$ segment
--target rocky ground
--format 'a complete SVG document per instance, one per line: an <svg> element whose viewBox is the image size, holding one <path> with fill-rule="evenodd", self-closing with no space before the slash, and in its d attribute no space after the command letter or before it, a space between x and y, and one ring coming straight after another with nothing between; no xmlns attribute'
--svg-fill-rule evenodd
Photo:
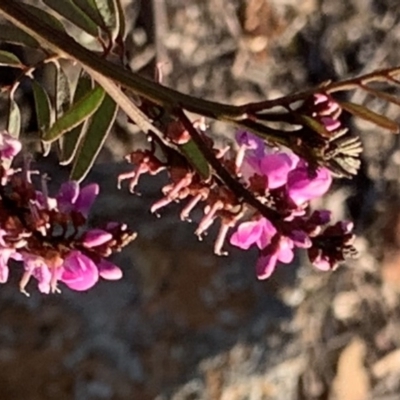
<svg viewBox="0 0 400 400"><path fill-rule="evenodd" d="M365 149L363 168L359 176L351 181L339 181L321 205L333 210L336 218L351 217L356 223L360 258L331 273L316 273L300 255L294 266L283 266L269 282L256 281L253 268L256 255L232 251L228 258L215 257L211 251L213 232L202 244L192 235L194 225L178 223L177 206L172 206L157 220L144 207L158 197L162 177L146 179L141 186L142 196L138 198L116 189L116 176L127 167L120 159L132 142L120 122L89 179L101 182L103 194L96 205L94 220L111 219L128 222L141 236L116 259L124 269L125 277L117 283L103 282L88 293L73 293L65 289L61 295L43 296L33 291L29 299L18 293L17 276L0 290L0 391L2 400L26 399L139 400L396 400L400 398L400 226L399 177L400 156L398 138L364 122L352 121L352 128L361 131ZM125 1L130 30L131 68L152 75L155 62L163 63L164 84L194 95L235 103L271 98L314 85L328 79L338 79L400 64L400 11L397 0L350 0L343 2L328 0L171 0ZM216 124L211 127L216 135L230 135L225 125ZM42 166L54 174L54 161L47 159ZM398 109L390 106L384 112L396 120ZM356 101L369 101L361 93L349 93ZM54 184L69 172L58 170Z"/></svg>

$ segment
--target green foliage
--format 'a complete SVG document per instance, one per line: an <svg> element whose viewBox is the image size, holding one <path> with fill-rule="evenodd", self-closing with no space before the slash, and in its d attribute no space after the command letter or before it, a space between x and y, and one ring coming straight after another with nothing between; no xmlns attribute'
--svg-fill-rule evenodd
<svg viewBox="0 0 400 400"><path fill-rule="evenodd" d="M71 22L83 30L87 33L95 37L98 35L98 28L95 22L91 19L78 7L70 0L42 0L46 5L62 16L67 20Z"/></svg>
<svg viewBox="0 0 400 400"><path fill-rule="evenodd" d="M106 94L97 110L91 118L85 135L80 144L76 155L71 174L71 179L81 182L90 170L106 139L116 118L118 108L115 102Z"/></svg>
<svg viewBox="0 0 400 400"><path fill-rule="evenodd" d="M59 118L43 136L43 140L47 142L52 142L60 138L65 133L78 126L91 116L98 109L104 98L105 93L102 87L98 86L77 101Z"/></svg>
<svg viewBox="0 0 400 400"><path fill-rule="evenodd" d="M67 132L62 136L61 152L60 157L60 162L62 165L66 165L72 162L76 152L78 148L79 143L86 131L89 121L87 117L84 122ZM82 71L79 77L74 95L73 102L75 104L91 91L93 87L93 80Z"/></svg>

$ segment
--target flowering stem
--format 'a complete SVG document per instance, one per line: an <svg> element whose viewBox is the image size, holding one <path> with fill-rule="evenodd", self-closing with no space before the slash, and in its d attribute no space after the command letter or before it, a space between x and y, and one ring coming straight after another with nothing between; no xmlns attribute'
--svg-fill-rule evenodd
<svg viewBox="0 0 400 400"><path fill-rule="evenodd" d="M239 200L242 200L257 210L268 219L277 223L282 220L282 216L277 212L266 206L257 200L252 193L245 188L237 179L233 177L220 161L216 157L212 150L206 144L199 133L193 126L182 110L179 109L175 112L182 122L185 128L189 133L194 142L196 143L202 153L217 175L232 192L237 196Z"/></svg>

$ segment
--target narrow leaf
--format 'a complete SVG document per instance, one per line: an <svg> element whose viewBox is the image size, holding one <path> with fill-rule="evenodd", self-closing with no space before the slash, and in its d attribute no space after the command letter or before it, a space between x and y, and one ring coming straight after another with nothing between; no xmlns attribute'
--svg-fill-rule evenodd
<svg viewBox="0 0 400 400"><path fill-rule="evenodd" d="M24 4L24 8L27 10L36 17L53 28L63 32L65 33L65 29L63 25L59 20L49 13L38 8L28 4Z"/></svg>
<svg viewBox="0 0 400 400"><path fill-rule="evenodd" d="M400 106L400 98L397 97L387 93L377 90L376 90L365 85L360 85L360 88L374 96L383 100L398 105L396 106Z"/></svg>
<svg viewBox="0 0 400 400"><path fill-rule="evenodd" d="M79 143L86 131L88 124L89 120L87 120L63 135L62 140L60 160L60 165L66 165L72 162L74 156L77 150ZM76 89L74 94L74 98L73 102L75 103L85 96L89 92L93 89L93 83L92 79L83 72L80 77L78 81Z"/></svg>
<svg viewBox="0 0 400 400"><path fill-rule="evenodd" d="M18 105L15 100L11 99L10 98L9 107L7 125L7 130L9 134L15 138L19 138L21 129L21 114L20 109Z"/></svg>
<svg viewBox="0 0 400 400"><path fill-rule="evenodd" d="M325 129L324 125L320 123L313 118L306 115L300 114L296 115L296 116L299 120L299 122L306 126L310 128L321 136L325 138L328 138L332 136L332 133L331 133Z"/></svg>
<svg viewBox="0 0 400 400"><path fill-rule="evenodd" d="M117 11L114 6L114 0L94 0L96 4L98 10L101 15L105 25L113 34L112 35L113 41L117 35L113 33L119 31L117 15L116 13Z"/></svg>
<svg viewBox="0 0 400 400"><path fill-rule="evenodd" d="M35 104L36 116L37 117L38 129L40 133L40 137L43 138L43 134L49 127L51 119L51 110L50 101L47 93L39 83L34 80L32 83L32 86Z"/></svg>
<svg viewBox="0 0 400 400"><path fill-rule="evenodd" d="M349 102L339 102L340 106L345 110L351 114L355 116L373 123L383 128L391 131L395 133L399 133L399 125L394 121L363 106Z"/></svg>
<svg viewBox="0 0 400 400"><path fill-rule="evenodd" d="M93 164L103 145L114 122L117 114L117 105L107 94L103 99L102 103L92 118L86 134L81 143L75 158L75 160L71 174L71 180L83 181Z"/></svg>
<svg viewBox="0 0 400 400"><path fill-rule="evenodd" d="M96 24L78 7L70 0L43 0L44 3L49 7L65 18L70 22L74 24L92 36L97 37L98 35L98 28Z"/></svg>
<svg viewBox="0 0 400 400"><path fill-rule="evenodd" d="M114 6L116 11L118 24L118 27L116 27L116 33L117 33L116 37L122 44L126 36L125 35L126 28L125 23L125 16L123 8L120 0L114 0Z"/></svg>
<svg viewBox="0 0 400 400"><path fill-rule="evenodd" d="M66 132L78 126L93 114L98 109L104 98L105 94L103 88L98 86L71 106L53 125L43 136L43 141L51 142L56 140Z"/></svg>
<svg viewBox="0 0 400 400"><path fill-rule="evenodd" d="M192 139L190 141L184 144L179 146L180 149L185 156L196 171L205 179L209 178L210 174L210 169L209 165L207 161L198 147L196 143Z"/></svg>
<svg viewBox="0 0 400 400"><path fill-rule="evenodd" d="M31 47L39 47L38 42L32 37L20 29L14 26L10 25L0 25L0 41L9 43Z"/></svg>
<svg viewBox="0 0 400 400"><path fill-rule="evenodd" d="M78 7L99 26L101 27L105 27L105 25L102 17L97 7L95 0L73 0L74 4Z"/></svg>
<svg viewBox="0 0 400 400"><path fill-rule="evenodd" d="M0 50L0 66L5 66L17 68L22 68L24 67L23 63L19 60L19 58L12 53L6 51Z"/></svg>
<svg viewBox="0 0 400 400"><path fill-rule="evenodd" d="M69 80L62 67L57 63L54 64L56 70L56 74L55 79L56 77L55 88L55 101L56 119L62 116L65 111L70 108L70 104L71 94L70 84Z"/></svg>

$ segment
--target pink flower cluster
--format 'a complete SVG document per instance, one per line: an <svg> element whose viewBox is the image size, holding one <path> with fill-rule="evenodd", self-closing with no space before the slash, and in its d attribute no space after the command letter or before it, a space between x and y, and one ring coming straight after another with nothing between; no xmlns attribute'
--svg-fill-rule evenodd
<svg viewBox="0 0 400 400"><path fill-rule="evenodd" d="M239 224L230 240L230 244L246 250L255 245L259 250L259 256L256 267L258 279L265 279L271 276L278 262L289 263L294 259L294 248L303 248L308 249L310 259L316 267L322 270L328 270L344 259L343 251L346 246L350 246L353 237L351 233L352 224L344 222L322 231L323 227L330 222L330 212L325 210L315 212L309 216L309 202L325 194L331 186L332 180L330 172L325 168L310 168L305 162L293 153L265 151L263 142L255 136L246 132L240 132L235 136L240 147L236 163L236 167L247 185L253 192L257 194L260 201L265 201L277 210L283 217L279 220L271 221L257 212L249 211L246 216L246 221ZM327 240L320 240L323 236ZM332 245L327 244L330 239ZM332 237L328 239L330 233Z"/></svg>
<svg viewBox="0 0 400 400"><path fill-rule="evenodd" d="M55 197L49 197L44 176L41 190L36 190L31 179L32 174L26 162L22 171L10 169L4 161L12 159L21 149L21 143L4 132L0 132L0 155L2 162L0 169L1 176L0 197L0 282L5 283L8 279L11 260L22 262L24 271L20 280L20 290L27 295L26 286L32 277L37 280L39 291L43 293L57 292L59 281L74 290L81 291L88 290L96 284L100 277L110 280L121 279L122 270L105 258L119 250L136 236L129 232L126 225L112 222L102 227L87 230L86 225L89 212L99 192L99 185L91 184L81 188L77 182L72 181L64 183Z"/></svg>

